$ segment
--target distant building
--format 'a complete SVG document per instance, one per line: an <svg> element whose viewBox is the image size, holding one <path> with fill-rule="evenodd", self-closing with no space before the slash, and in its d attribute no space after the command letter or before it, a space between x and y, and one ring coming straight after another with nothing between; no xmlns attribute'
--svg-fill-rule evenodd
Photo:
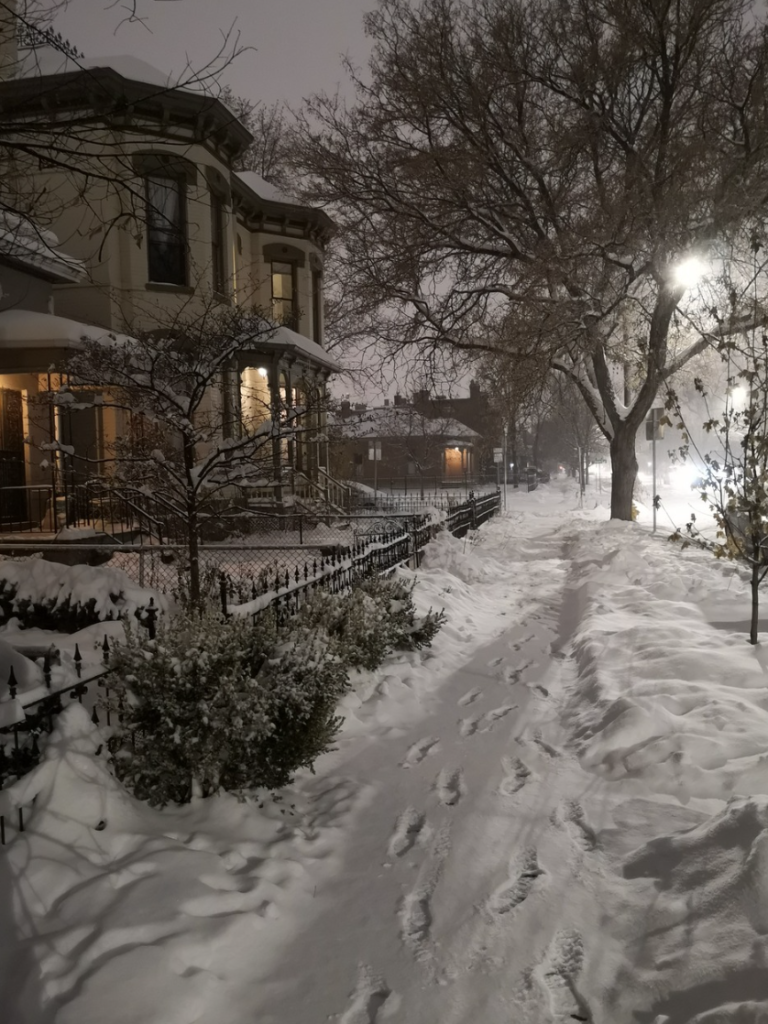
<svg viewBox="0 0 768 1024"><path fill-rule="evenodd" d="M343 402L332 427L335 475L374 486L404 489L453 487L473 484L476 479L476 447L481 440L480 435L465 424L450 416L432 417L398 399L396 404L370 409Z"/></svg>

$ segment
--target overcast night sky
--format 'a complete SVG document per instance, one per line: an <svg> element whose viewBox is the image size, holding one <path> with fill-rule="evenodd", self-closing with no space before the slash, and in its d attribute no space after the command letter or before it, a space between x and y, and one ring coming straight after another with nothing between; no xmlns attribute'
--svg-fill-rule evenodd
<svg viewBox="0 0 768 1024"><path fill-rule="evenodd" d="M333 92L347 80L340 59L346 52L359 64L366 62L367 46L362 23L364 12L375 7L375 0L137 0L137 10L145 23L126 23L127 0L69 0L68 9L56 19L55 27L88 57L132 54L165 71L182 74L188 58L194 69L203 65L214 56L221 44L222 34L234 24L242 45L255 47L255 51L241 55L222 77L237 93L257 102L284 101L296 108L306 96L319 91Z"/></svg>

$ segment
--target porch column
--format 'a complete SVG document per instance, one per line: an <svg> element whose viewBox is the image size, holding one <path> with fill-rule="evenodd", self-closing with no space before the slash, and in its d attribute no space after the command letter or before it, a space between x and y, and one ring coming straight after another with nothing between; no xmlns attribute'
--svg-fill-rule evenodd
<svg viewBox="0 0 768 1024"><path fill-rule="evenodd" d="M280 367L278 358L273 358L269 368L270 413L272 421L272 463L274 487L273 492L276 501L281 503L283 497L282 476L281 439L279 430L280 420Z"/></svg>

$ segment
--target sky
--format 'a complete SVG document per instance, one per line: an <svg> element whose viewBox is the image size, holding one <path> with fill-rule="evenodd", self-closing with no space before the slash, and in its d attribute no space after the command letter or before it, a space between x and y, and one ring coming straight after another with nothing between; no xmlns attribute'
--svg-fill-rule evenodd
<svg viewBox="0 0 768 1024"><path fill-rule="evenodd" d="M134 0L139 21L128 21L131 0L68 0L67 9L56 17L55 28L88 57L131 54L163 70L181 74L188 62L197 69L214 58L222 43L222 34L232 29L240 34L240 45L254 48L241 55L225 72L222 83L231 85L235 92L251 100L271 103L279 101L298 108L304 98L318 92L333 93L347 81L341 58L347 53L357 64L364 64L368 50L363 28L363 13L375 7L375 0L259 0Z"/></svg>

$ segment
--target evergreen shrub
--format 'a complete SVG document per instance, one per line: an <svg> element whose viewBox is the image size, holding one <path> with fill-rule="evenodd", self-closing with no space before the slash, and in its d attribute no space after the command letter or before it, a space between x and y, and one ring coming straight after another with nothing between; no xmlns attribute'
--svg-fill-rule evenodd
<svg viewBox="0 0 768 1024"><path fill-rule="evenodd" d="M278 628L271 612L263 613L254 624L250 618L231 617L223 620L217 609L201 613L183 612L160 626L153 642L128 631L127 642L114 652L113 677L119 681L111 699L123 719L113 742L113 760L118 776L141 798L155 805L188 802L196 792L205 797L223 789L238 794L261 787L276 788L288 784L298 768L309 767L330 745L341 723L334 711L349 682L346 667L328 648L319 632L305 629L288 633Z"/></svg>
<svg viewBox="0 0 768 1024"><path fill-rule="evenodd" d="M299 619L312 627L325 630L350 668L361 668L372 670L379 666L392 650L414 650L430 646L434 637L445 621L444 611L436 613L431 610L424 616L418 616L413 599L414 582L410 583L397 576L371 576L361 578L349 593L341 595L332 595L322 591L313 595L300 610Z"/></svg>

